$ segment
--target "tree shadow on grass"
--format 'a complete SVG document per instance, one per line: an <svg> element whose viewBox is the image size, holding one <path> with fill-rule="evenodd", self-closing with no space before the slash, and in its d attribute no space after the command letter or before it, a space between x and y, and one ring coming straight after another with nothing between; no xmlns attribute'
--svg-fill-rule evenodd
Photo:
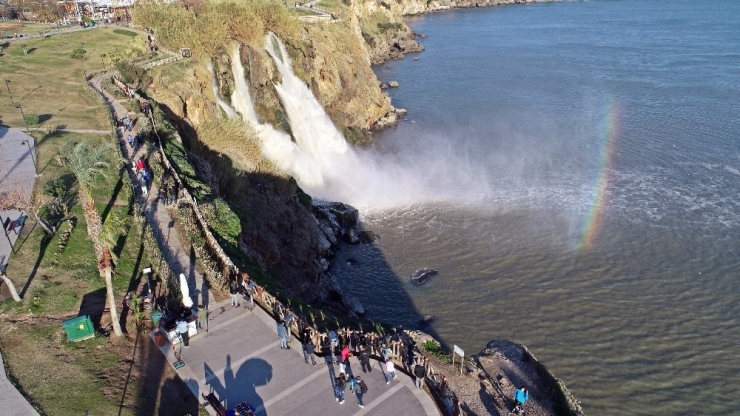
<svg viewBox="0 0 740 416"><path fill-rule="evenodd" d="M104 313L106 305L106 296L107 294L105 286L87 294L83 295L78 315L89 315L95 329L100 328L102 317Z"/></svg>
<svg viewBox="0 0 740 416"><path fill-rule="evenodd" d="M26 293L30 286L33 280L37 273L39 267L49 245L54 238L55 234L51 234L45 233L42 238L40 244L37 259L27 280L19 295L22 298L24 298Z"/></svg>

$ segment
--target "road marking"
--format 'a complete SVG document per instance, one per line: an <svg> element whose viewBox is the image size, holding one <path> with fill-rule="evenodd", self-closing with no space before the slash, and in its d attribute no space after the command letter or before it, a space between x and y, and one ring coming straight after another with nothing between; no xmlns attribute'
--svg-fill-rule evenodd
<svg viewBox="0 0 740 416"><path fill-rule="evenodd" d="M404 387L400 382L393 387L389 390L384 393L370 403L365 405L365 407L353 415L358 416L363 415L375 407L381 404L397 391Z"/></svg>
<svg viewBox="0 0 740 416"><path fill-rule="evenodd" d="M250 315L247 313L242 314L240 313L239 315L221 323L212 327L208 328L208 332L207 330L204 335L206 335L211 331L216 331L221 328L229 325L235 322L248 316ZM209 320L212 320L214 318L209 317ZM209 311L209 316L211 312L212 311ZM215 308L213 313L215 314Z"/></svg>
<svg viewBox="0 0 740 416"><path fill-rule="evenodd" d="M265 352L279 345L281 341L275 341L256 351L232 363L228 368L238 368L242 364L248 360ZM222 369L209 375L200 381L204 384L208 384L208 382L220 376L225 372L227 368Z"/></svg>
<svg viewBox="0 0 740 416"><path fill-rule="evenodd" d="M271 399L267 401L255 409L255 414L267 409L270 406L281 400L291 394L298 389L302 387L315 379L320 376L328 372L328 365L320 370L310 375L302 380Z"/></svg>

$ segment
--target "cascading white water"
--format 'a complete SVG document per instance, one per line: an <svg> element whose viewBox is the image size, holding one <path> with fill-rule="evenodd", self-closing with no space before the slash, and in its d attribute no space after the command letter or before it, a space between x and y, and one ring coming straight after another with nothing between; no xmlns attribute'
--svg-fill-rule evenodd
<svg viewBox="0 0 740 416"><path fill-rule="evenodd" d="M419 176L411 174L408 169L389 163L385 163L370 153L356 153L348 144L304 82L293 73L289 56L282 43L272 32L267 38L266 47L282 76L282 83L275 86L287 113L296 143L310 162L315 166L314 172L321 177L297 177L299 182L311 195L327 199L343 201L361 207L383 207L403 205L426 199L423 194L424 185L418 180Z"/></svg>
<svg viewBox="0 0 740 416"><path fill-rule="evenodd" d="M356 151L350 147L307 86L293 72L289 56L282 43L274 34L269 34L266 41L266 47L282 77L282 82L275 87L286 111L295 141L287 134L277 130L269 124L260 124L252 103L238 45L230 45L229 51L235 82L235 89L231 96L233 109L223 102L218 104L229 114L228 108L239 113L244 121L254 125L261 142L261 148L266 157L275 162L278 168L294 177L305 191L317 198L347 202L359 208L385 208L443 199L439 179L451 176L444 157L435 157L435 161L413 158L406 161L390 160L391 156L382 156L372 151Z"/></svg>
<svg viewBox="0 0 740 416"><path fill-rule="evenodd" d="M228 118L236 118L238 115L231 106L222 99L220 94L218 85L217 83L213 66L211 62L207 62L207 67L211 75L211 84L212 88L216 101L219 106L226 114Z"/></svg>
<svg viewBox="0 0 740 416"><path fill-rule="evenodd" d="M237 42L229 45L228 49L231 60L231 66L235 84L235 88L231 96L231 100L234 107L242 116L245 121L249 121L257 125L258 121L255 109L250 97L247 83L244 72L244 68L241 61L240 50L240 46Z"/></svg>

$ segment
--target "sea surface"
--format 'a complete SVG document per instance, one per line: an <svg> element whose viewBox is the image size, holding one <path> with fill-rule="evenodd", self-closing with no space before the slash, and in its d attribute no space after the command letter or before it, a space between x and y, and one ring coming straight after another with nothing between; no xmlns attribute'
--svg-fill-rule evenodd
<svg viewBox="0 0 740 416"><path fill-rule="evenodd" d="M401 88L389 90L395 106L409 109L404 122L378 136L380 150L407 163L423 166L434 181L453 181L455 192L441 191L437 201L390 209L365 210L361 215L365 227L381 236L374 244L341 249L331 270L346 290L360 298L370 318L426 329L450 346L458 345L468 353L477 353L492 339L503 338L523 343L558 377L563 379L589 415L740 414L740 0L596 0L447 11L409 19L411 29L426 34L425 51L375 68L380 81L398 80ZM407 277L421 267L437 268L440 274L421 286L413 286ZM434 316L428 325L419 320Z"/></svg>

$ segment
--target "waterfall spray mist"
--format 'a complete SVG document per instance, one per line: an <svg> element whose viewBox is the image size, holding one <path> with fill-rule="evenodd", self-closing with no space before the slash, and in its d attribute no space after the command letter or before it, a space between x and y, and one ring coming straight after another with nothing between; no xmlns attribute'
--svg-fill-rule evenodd
<svg viewBox="0 0 740 416"><path fill-rule="evenodd" d="M374 151L357 151L351 148L305 83L293 73L290 58L281 41L273 34L268 34L265 47L282 77L282 83L274 85L287 114L293 136L277 130L269 124L260 124L252 102L241 59L239 45L231 45L228 50L230 55L235 87L231 97L233 109L225 103L218 102L227 114L236 110L245 122L253 124L261 141L261 146L265 156L274 161L279 169L293 176L304 190L314 197L345 202L364 209L378 209L402 206L423 202L450 199L449 192L445 192L440 184L456 183L456 175L441 151L431 155L418 156L422 163L417 163L415 155L404 159L393 155L382 155Z"/></svg>

